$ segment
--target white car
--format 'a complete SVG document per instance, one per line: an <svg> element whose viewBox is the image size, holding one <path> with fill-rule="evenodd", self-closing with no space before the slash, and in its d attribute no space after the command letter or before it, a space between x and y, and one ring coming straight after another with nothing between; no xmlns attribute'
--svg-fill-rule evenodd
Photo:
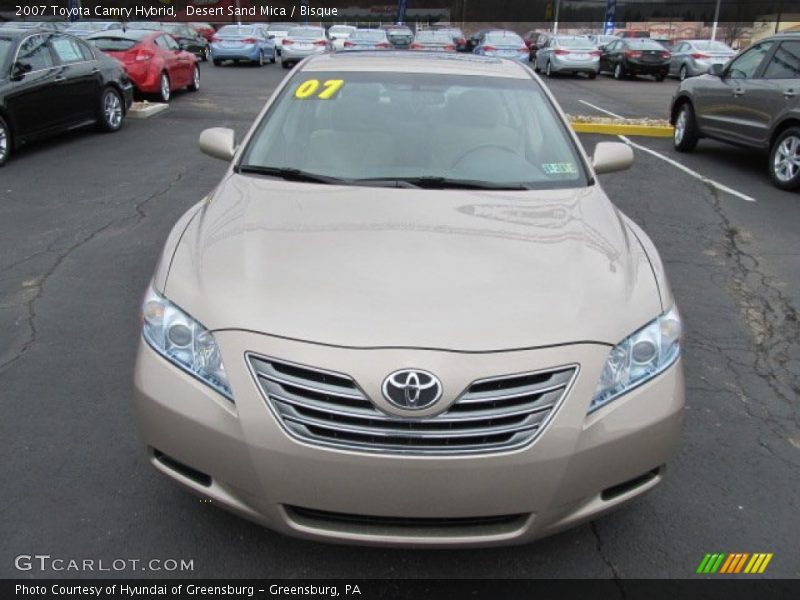
<svg viewBox="0 0 800 600"><path fill-rule="evenodd" d="M333 48L338 51L343 49L345 41L358 29L354 26L340 25L334 25L328 29L327 34Z"/></svg>

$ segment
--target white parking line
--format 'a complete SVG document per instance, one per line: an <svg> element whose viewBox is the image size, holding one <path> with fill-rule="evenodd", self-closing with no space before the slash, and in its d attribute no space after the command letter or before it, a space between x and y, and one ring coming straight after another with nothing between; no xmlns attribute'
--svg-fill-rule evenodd
<svg viewBox="0 0 800 600"><path fill-rule="evenodd" d="M625 118L620 115L614 113L581 99L577 100L583 104L588 106L600 112L602 112L610 116L617 118Z"/></svg>
<svg viewBox="0 0 800 600"><path fill-rule="evenodd" d="M723 192L749 202L756 202L756 199L709 178L662 154L656 151L631 141L630 139L622 135L617 135L620 140L634 148L640 150L658 158L706 184L711 186ZM592 108L615 118L625 118L621 116L579 98L579 102Z"/></svg>

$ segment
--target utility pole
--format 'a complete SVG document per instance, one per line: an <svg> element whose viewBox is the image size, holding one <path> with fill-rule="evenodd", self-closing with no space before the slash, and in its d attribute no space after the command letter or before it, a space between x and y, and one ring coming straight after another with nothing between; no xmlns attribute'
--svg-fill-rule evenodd
<svg viewBox="0 0 800 600"><path fill-rule="evenodd" d="M719 16L720 6L721 0L717 0L716 5L715 14L712 28L711 39L712 41L716 40L716 36L717 32Z"/></svg>
<svg viewBox="0 0 800 600"><path fill-rule="evenodd" d="M554 22L553 33L555 36L558 32L559 16L560 3L560 0L555 0L555 9Z"/></svg>

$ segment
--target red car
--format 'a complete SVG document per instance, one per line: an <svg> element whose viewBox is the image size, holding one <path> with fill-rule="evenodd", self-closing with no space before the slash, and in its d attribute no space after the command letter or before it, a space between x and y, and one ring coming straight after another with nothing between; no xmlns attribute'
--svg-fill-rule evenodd
<svg viewBox="0 0 800 600"><path fill-rule="evenodd" d="M214 27L208 23L189 23L187 24L204 37L205 37L210 44L214 35L216 31Z"/></svg>
<svg viewBox="0 0 800 600"><path fill-rule="evenodd" d="M197 91L200 86L200 69L195 55L181 49L176 41L168 34L162 31L142 30L129 30L124 31L120 30L110 30L92 35L87 39L103 52L117 59L123 63L138 92L155 94L161 102L168 102L173 90L187 88L191 91Z"/></svg>

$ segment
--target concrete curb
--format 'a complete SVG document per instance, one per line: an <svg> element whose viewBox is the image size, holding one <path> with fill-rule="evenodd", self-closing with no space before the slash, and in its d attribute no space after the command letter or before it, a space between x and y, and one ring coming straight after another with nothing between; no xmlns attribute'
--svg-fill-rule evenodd
<svg viewBox="0 0 800 600"><path fill-rule="evenodd" d="M166 103L149 103L135 102L128 111L126 116L133 119L145 119L156 115L167 110L169 105Z"/></svg>
<svg viewBox="0 0 800 600"><path fill-rule="evenodd" d="M622 123L604 123L580 122L570 121L572 128L578 133L591 133L607 135L646 136L647 137L668 138L673 136L673 127L669 126L651 125L641 125Z"/></svg>

